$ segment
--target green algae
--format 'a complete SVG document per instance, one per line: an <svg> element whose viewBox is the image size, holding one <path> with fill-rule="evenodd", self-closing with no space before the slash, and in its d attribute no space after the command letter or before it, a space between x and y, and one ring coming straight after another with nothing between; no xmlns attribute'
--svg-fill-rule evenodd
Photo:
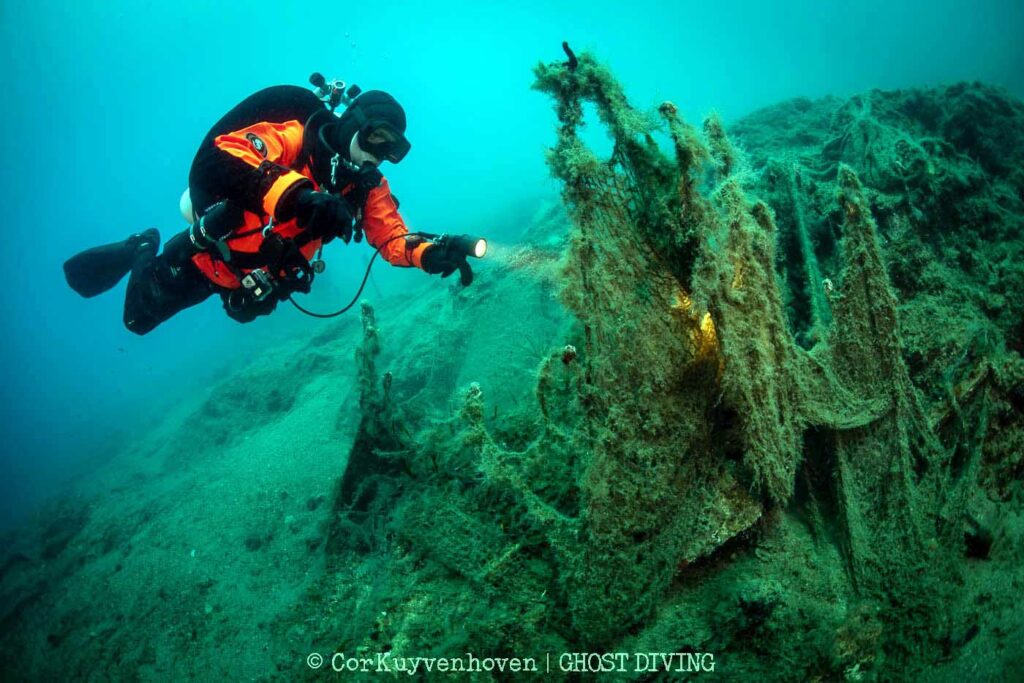
<svg viewBox="0 0 1024 683"><path fill-rule="evenodd" d="M515 451L495 441L483 384L465 389L462 407L388 456L404 460L403 492L378 511L402 551L391 572L402 584L387 601L394 620L376 637L408 647L436 647L442 629L422 611L458 586L487 602L445 601L443 621L463 624L460 648L539 651L565 648L719 651L724 671L775 677L774 660L787 662L782 677L885 677L926 669L978 632L964 625L964 529L971 528L994 396L1015 392L1012 378L995 379L994 360L1016 363L988 333L946 373L934 403L913 382L901 320L905 293L892 287L881 228L897 223L882 160L911 148L912 132L898 128L895 141L861 103L825 102L840 111L831 125L850 129L837 139L818 132L800 139L832 167L804 165L801 157L752 159L731 141L719 119L710 117L700 132L683 122L670 102L659 107L661 121L632 107L608 70L584 53L573 71L562 64L536 67L537 87L554 97L559 137L548 158L573 224L561 266L561 297L576 321L568 329L574 353L553 352L542 359L536 374L537 426ZM610 160L599 159L578 139L585 101L592 103L615 143ZM652 135L660 126L669 133L676 158L665 157ZM911 223L934 209L909 201L902 216ZM971 390L956 389L954 374L973 377ZM759 196L781 198L781 216ZM831 231L831 245L821 245L823 225Z"/></svg>

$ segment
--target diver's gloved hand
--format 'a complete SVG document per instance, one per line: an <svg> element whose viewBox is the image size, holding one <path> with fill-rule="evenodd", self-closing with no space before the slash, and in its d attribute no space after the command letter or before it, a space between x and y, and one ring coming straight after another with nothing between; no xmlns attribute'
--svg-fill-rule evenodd
<svg viewBox="0 0 1024 683"><path fill-rule="evenodd" d="M315 191L308 187L304 187L295 191L295 196L291 199L293 212L299 227L309 231L312 235L318 238L341 237L346 244L352 239L352 217L347 204L343 199L326 192Z"/></svg>
<svg viewBox="0 0 1024 683"><path fill-rule="evenodd" d="M293 240L283 238L276 233L271 232L265 237L260 245L259 252L270 272L280 285L286 286L288 291L298 291L308 294L314 274L311 264L301 252Z"/></svg>
<svg viewBox="0 0 1024 683"><path fill-rule="evenodd" d="M380 186L383 179L383 175L380 171L377 166L371 163L365 163L355 172L354 181L356 188L360 195L368 195L370 191Z"/></svg>
<svg viewBox="0 0 1024 683"><path fill-rule="evenodd" d="M467 253L458 247L458 240L453 240L445 236L443 236L425 249L421 258L421 265L424 271L430 274L439 274L444 278L450 276L457 268L460 272L460 281L463 286L469 286L473 280L473 272L467 261ZM464 236L470 240L469 236Z"/></svg>

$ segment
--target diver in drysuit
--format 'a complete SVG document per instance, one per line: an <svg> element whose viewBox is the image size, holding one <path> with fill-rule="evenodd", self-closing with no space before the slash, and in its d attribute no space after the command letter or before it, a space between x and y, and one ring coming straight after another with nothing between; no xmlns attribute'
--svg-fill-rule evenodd
<svg viewBox="0 0 1024 683"><path fill-rule="evenodd" d="M404 110L392 96L382 91L360 92L354 85L344 94L344 83L313 75L316 93L297 86L276 86L261 90L242 101L215 124L202 141L191 166L188 189L182 197L181 210L191 227L171 238L158 256L160 234L154 227L119 242L86 250L65 262L63 271L70 286L83 297L92 297L112 288L130 271L124 309L124 325L133 332L144 335L180 311L219 293L228 316L245 323L273 311L278 303L296 292L308 292L315 273L322 271L321 248L333 240L366 240L391 264L446 276L459 269L464 286L473 281L466 255L475 255L470 237L428 239L408 231L379 166L384 161L399 163L409 151ZM339 117L333 110L342 100L348 105Z"/></svg>

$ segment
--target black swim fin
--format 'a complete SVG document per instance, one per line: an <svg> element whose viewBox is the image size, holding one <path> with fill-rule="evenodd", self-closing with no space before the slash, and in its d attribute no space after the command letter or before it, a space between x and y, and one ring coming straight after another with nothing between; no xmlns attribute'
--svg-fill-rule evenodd
<svg viewBox="0 0 1024 683"><path fill-rule="evenodd" d="M84 251L65 261L63 268L67 282L82 297L93 297L114 287L132 268L138 256L155 256L159 247L160 235L154 227L141 233L137 233L120 242L95 247Z"/></svg>

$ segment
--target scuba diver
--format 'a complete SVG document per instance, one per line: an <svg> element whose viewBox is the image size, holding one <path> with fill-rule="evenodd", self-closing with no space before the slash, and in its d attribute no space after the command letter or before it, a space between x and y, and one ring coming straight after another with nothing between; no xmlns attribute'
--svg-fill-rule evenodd
<svg viewBox="0 0 1024 683"><path fill-rule="evenodd" d="M274 311L278 302L289 299L302 311L318 317L331 317L348 309L325 315L308 312L291 299L294 292L308 293L315 274L323 271L322 247L335 239L360 242L363 238L393 266L417 268L446 277L458 269L463 286L472 283L472 272L465 257L483 256L487 243L471 237L409 233L379 166L385 161L398 164L409 151L404 110L392 96L382 91L367 91L315 74L309 79L316 91L287 85L266 88L241 101L210 129L195 155L180 206L189 227L171 238L158 256L160 234L154 227L120 241L86 250L64 262L64 272L69 285L83 297L92 297L112 288L130 271L124 307L124 326L142 336L181 311L219 293L228 316L245 323ZM343 102L346 106L340 117L333 111Z"/></svg>

